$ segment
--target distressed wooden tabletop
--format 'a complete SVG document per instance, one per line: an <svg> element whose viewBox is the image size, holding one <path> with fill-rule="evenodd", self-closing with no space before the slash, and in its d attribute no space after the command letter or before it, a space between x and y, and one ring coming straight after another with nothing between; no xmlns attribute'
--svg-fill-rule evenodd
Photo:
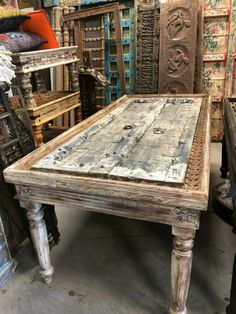
<svg viewBox="0 0 236 314"><path fill-rule="evenodd" d="M75 136L68 142L56 149L33 165L32 169L43 171L61 171L78 175L122 179L134 181L154 181L170 183L183 184L184 182L196 127L203 98L185 97L180 98L176 97L167 97L161 98L154 97L150 98L132 98L127 100L120 106L91 126Z"/></svg>

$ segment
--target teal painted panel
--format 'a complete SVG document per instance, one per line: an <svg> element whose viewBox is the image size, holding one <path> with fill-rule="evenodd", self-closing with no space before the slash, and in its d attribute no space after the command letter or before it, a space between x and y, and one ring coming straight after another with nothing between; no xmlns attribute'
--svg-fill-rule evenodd
<svg viewBox="0 0 236 314"><path fill-rule="evenodd" d="M136 18L134 6L134 1L124 1L126 2L119 1L125 4L126 8L120 12L120 19L122 30L122 39L124 58L125 73L126 87L126 93L135 93L135 69L136 61L135 54L136 56L135 40L136 36L135 21ZM109 14L107 14L105 18L105 62L106 76L109 81L110 79L111 85L106 88L105 99L105 103L108 104L121 96L120 83L117 70L117 59L116 52L115 39L114 24Z"/></svg>

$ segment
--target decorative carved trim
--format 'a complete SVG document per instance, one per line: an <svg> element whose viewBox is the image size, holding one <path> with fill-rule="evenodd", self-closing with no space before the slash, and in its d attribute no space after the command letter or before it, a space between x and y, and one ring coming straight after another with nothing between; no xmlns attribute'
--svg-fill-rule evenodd
<svg viewBox="0 0 236 314"><path fill-rule="evenodd" d="M180 208L176 208L175 211L176 214L178 219L180 220L178 221L187 222L192 222L192 221L197 219L198 217L198 212L196 210L192 210Z"/></svg>
<svg viewBox="0 0 236 314"><path fill-rule="evenodd" d="M138 5L138 9L137 14L138 14L137 23L137 93L157 93L158 89L159 60L159 44L160 22L160 12L159 1L153 1L149 3L142 2Z"/></svg>
<svg viewBox="0 0 236 314"><path fill-rule="evenodd" d="M23 186L18 186L16 187L18 195L19 194L28 194L26 193L30 192L30 187L28 186L21 185Z"/></svg>
<svg viewBox="0 0 236 314"><path fill-rule="evenodd" d="M16 74L21 73L25 73L37 71L50 67L67 64L73 62L80 61L77 57L77 46L69 46L71 47L66 47L36 51L30 52L25 52L12 54L12 58L13 62L16 66Z"/></svg>

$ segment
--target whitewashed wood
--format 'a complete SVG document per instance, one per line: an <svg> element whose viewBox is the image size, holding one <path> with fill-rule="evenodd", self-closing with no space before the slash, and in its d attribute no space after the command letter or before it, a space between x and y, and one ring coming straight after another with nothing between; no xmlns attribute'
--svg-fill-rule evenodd
<svg viewBox="0 0 236 314"><path fill-rule="evenodd" d="M71 160L70 155L73 154L72 156L78 156L77 150L83 149L82 144L86 142L91 136L95 135L102 129L114 121L115 117L121 113L132 104L129 100L124 104L126 105L117 108L111 113L109 113L102 119L97 123L92 125L88 128L80 133L69 141L66 145L62 146L57 149L35 164L33 168L37 169L41 168L42 169L59 169L59 165L62 170L74 171L75 168L79 172L83 172L83 170L78 168L79 160L77 163ZM96 142L89 148L91 149L96 146ZM69 163L65 162L69 159ZM83 150L82 153L83 156ZM77 167L74 166L77 165Z"/></svg>
<svg viewBox="0 0 236 314"><path fill-rule="evenodd" d="M79 61L77 57L77 46L71 46L69 47L55 48L36 51L25 52L15 53L12 54L12 60L16 67L16 71L15 69L16 74L21 73L29 73L49 68L49 67L55 67L55 66L67 64Z"/></svg>
<svg viewBox="0 0 236 314"><path fill-rule="evenodd" d="M43 214L42 205L38 203L26 202L22 203L21 201L21 206L26 208L27 212L27 217L29 221L30 230L35 250L39 262L40 268L39 273L44 282L48 284L52 281L52 275L54 271L53 267L51 266L50 259L49 247L47 231L44 219L43 218Z"/></svg>
<svg viewBox="0 0 236 314"><path fill-rule="evenodd" d="M41 203L64 206L77 206L81 209L91 211L98 212L125 217L168 224L178 226L195 229L198 229L199 225L200 211L191 209L186 210L181 208L179 204L175 206L157 202L153 202L151 203L144 200L144 196L147 200L147 196L142 194L143 199L129 199L121 196L117 198L111 190L110 197L95 194L91 194L89 190L83 193L80 191L68 192L70 191L64 192L59 189L50 189L50 196L48 192L48 188L41 188L40 190L34 187L17 187L17 198L26 201L40 201Z"/></svg>
<svg viewBox="0 0 236 314"><path fill-rule="evenodd" d="M171 297L170 314L187 314L186 304L189 286L191 273L192 263L192 249L194 244L195 230L175 227L172 228L172 233L174 236L174 248L172 252L171 267Z"/></svg>
<svg viewBox="0 0 236 314"><path fill-rule="evenodd" d="M72 141L61 147L34 165L34 169L50 169L90 175L100 175L104 177L126 178L126 179L159 181L183 184L187 167L187 163L191 149L195 129L201 105L202 99L196 99L190 98L179 101L174 98L158 99L148 99L133 99L133 102L128 101L111 115L106 117L98 123L77 136Z"/></svg>
<svg viewBox="0 0 236 314"><path fill-rule="evenodd" d="M61 135L13 165L4 170L5 181L16 184L17 197L20 201L22 206L28 209L33 208L29 203L59 204L68 206L72 205L84 210L93 211L130 218L163 223L172 225L172 231L176 238L172 260L172 292L170 314L186 314L186 301L190 277L193 239L195 231L199 226L200 210L207 210L209 182L210 112L211 108L210 97L202 95L187 95L202 102L198 123L195 128L194 145L189 147L191 166L195 165L194 158L198 161L197 167L198 171L194 175L200 183L196 186L189 184L191 172L188 167L184 185L175 185L164 182L150 181L131 181L127 178L105 177L97 177L97 173L87 176L80 172L67 171L59 169L43 170L34 168L34 165L56 151L60 153L59 158L68 158L68 163L76 159L76 154L80 149L80 154L85 160L88 149L101 151L110 145L117 145L121 139L120 135L124 136L120 123L111 129L113 133L107 134L106 140L99 142L100 134L106 135L103 120L108 127L112 125L111 117L125 113L123 106L128 100L145 98L172 99L186 97L179 95L174 96L158 95L137 95L133 96L126 96ZM149 156L156 156L156 148L165 151L166 157L171 158L177 153L174 147L168 147L168 137L174 139L175 144L179 137L174 135L181 130L181 126L186 117L177 114L167 121L171 124L177 123L173 129L167 133L167 137L160 137L156 147L150 144L155 142L153 132L145 133L139 142L146 140L149 146ZM136 111L137 115L127 115L123 120L127 125L128 121L142 120L142 114ZM44 249L45 244L42 237L35 236L33 239L36 250L39 247ZM204 154L194 154L196 146L204 149ZM62 148L67 146L69 142L72 150L64 154ZM165 128L166 122L159 119L157 127ZM41 265L45 265L45 256L39 255ZM79 138L80 142L76 148L72 143ZM94 158L90 160L88 168L96 162ZM50 271L50 262L46 263L45 270ZM37 221L41 227L42 220L37 214ZM182 138L189 135L186 127L187 133L181 132ZM138 156L144 156L144 152L140 148ZM167 106L162 107L169 110L174 109Z"/></svg>
<svg viewBox="0 0 236 314"><path fill-rule="evenodd" d="M167 103L163 109L160 115L156 118L154 122L144 135L129 157L129 159L119 166L114 168L110 173L110 176L121 177L126 177L143 180L144 179L156 181L183 183L184 181L186 171L187 163L191 149L193 137L201 104L201 100L200 99L191 103L179 106Z"/></svg>

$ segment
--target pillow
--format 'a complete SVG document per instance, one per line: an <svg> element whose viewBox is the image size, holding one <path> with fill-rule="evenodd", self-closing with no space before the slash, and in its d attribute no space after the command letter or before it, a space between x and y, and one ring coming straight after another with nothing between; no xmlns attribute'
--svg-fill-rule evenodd
<svg viewBox="0 0 236 314"><path fill-rule="evenodd" d="M39 49L45 49L58 48L59 46L50 22L48 18L45 10L38 10L40 11L35 11L28 13L28 16L30 16L30 19L23 22L21 26L22 31L28 32L32 32L36 34L45 38L46 42L39 47Z"/></svg>
<svg viewBox="0 0 236 314"><path fill-rule="evenodd" d="M0 6L0 29L1 33L10 31L15 30L17 30L21 23L27 19L29 18L26 13L23 12L13 7L9 6Z"/></svg>
<svg viewBox="0 0 236 314"><path fill-rule="evenodd" d="M43 43L45 42L45 39L35 34L27 32L15 31L11 32L3 33L0 34L0 46L4 46L6 49L12 52L20 52L33 50L37 48Z"/></svg>
<svg viewBox="0 0 236 314"><path fill-rule="evenodd" d="M7 32L15 30L17 30L23 21L30 18L29 16L25 15L17 15L19 16L15 16L0 18L0 30L3 34L3 32Z"/></svg>

